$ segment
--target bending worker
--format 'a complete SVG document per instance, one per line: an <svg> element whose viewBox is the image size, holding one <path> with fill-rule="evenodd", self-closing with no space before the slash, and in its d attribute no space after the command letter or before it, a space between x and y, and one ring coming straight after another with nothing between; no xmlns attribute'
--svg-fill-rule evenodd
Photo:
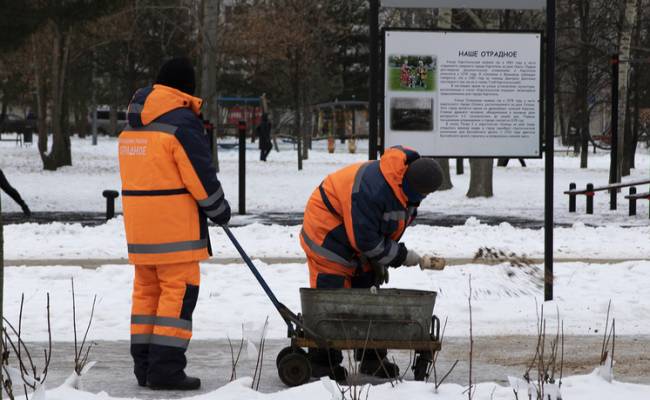
<svg viewBox="0 0 650 400"><path fill-rule="evenodd" d="M416 216L417 208L425 197L439 188L443 180L442 170L435 160L420 157L418 152L399 146L388 149L380 160L355 164L344 168L328 176L312 194L305 209L303 227L301 233L301 244L306 254L310 275L310 287L315 288L366 288L388 282L388 267L415 266L419 264L423 268L431 268L429 257L422 257L399 241L405 230ZM310 349L313 377L328 375L337 380L344 379L347 373L341 365L342 352ZM365 351L359 372L382 377L396 377L399 373L398 366L386 360L386 350ZM361 359L361 352L357 351L357 361Z"/></svg>
<svg viewBox="0 0 650 400"><path fill-rule="evenodd" d="M131 353L134 360L134 372L139 385L161 390L191 390L200 388L200 379L185 375L186 358L185 353L192 335L192 316L198 297L200 276L199 261L207 259L211 253L206 216L218 224L226 224L230 218L230 208L217 177L208 143L199 114L202 100L193 96L195 85L195 76L193 67L188 59L176 57L163 65L153 86L140 89L134 94L128 109L128 125L119 136L119 156L125 229L130 263L135 264L131 326Z"/></svg>

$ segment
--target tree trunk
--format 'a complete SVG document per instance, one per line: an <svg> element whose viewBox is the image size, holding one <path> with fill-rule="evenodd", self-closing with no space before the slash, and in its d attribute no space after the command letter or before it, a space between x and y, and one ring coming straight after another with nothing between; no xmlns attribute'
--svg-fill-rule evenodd
<svg viewBox="0 0 650 400"><path fill-rule="evenodd" d="M436 160L440 165L442 169L443 173L443 182L438 190L441 191L453 189L453 185L451 179L449 158L436 158ZM438 28L443 29L451 29L452 25L452 9L444 8L438 9L438 17L437 24Z"/></svg>
<svg viewBox="0 0 650 400"><path fill-rule="evenodd" d="M201 96L204 101L203 111L205 120L214 120L218 118L217 107L217 73L216 69L219 9L221 5L221 0L204 0L202 6L203 13L202 36L203 51L202 54L201 85ZM214 129L214 134L213 161L218 173L219 169L217 137L218 129Z"/></svg>
<svg viewBox="0 0 650 400"><path fill-rule="evenodd" d="M585 61L579 63L576 69L576 88L575 99L577 106L577 114L576 128L580 142L580 168L588 168L589 125L589 114L588 99L589 95L588 91L590 82L589 77L589 66L587 60L589 60L589 50L586 44L590 42L589 36L590 6L589 0L584 0L579 3L578 10L578 18L580 26L580 41L584 44L580 46L579 55L579 59Z"/></svg>
<svg viewBox="0 0 650 400"><path fill-rule="evenodd" d="M630 90L628 91L626 113L626 124L624 150L621 172L621 176L629 176L634 165L636 149L638 141L639 123L639 74L638 69L633 71L631 75ZM635 25L633 31L632 43L636 46L640 46L641 18L641 12L638 12L641 6L641 0L637 0L636 5ZM631 99L633 99L633 104L629 104Z"/></svg>
<svg viewBox="0 0 650 400"><path fill-rule="evenodd" d="M619 74L618 79L619 83L618 132L618 149L617 182L620 182L623 170L622 168L625 155L625 147L626 135L624 134L627 122L628 112L628 75L630 68L629 62L621 62L619 68ZM619 45L619 59L624 60L629 60L632 36L635 24L637 11L637 0L625 0Z"/></svg>
<svg viewBox="0 0 650 400"><path fill-rule="evenodd" d="M41 153L41 157L43 161L44 169L49 170L55 170L62 166L66 166L71 165L71 158L69 134L64 129L64 95L66 72L70 46L71 32L62 33L59 27L54 26L52 72L51 76L52 94L51 114L53 137L52 151L48 154Z"/></svg>
<svg viewBox="0 0 650 400"><path fill-rule="evenodd" d="M303 164L302 144L301 109L301 95L300 91L301 87L301 70L299 50L293 48L289 58L292 65L292 78L294 117L294 133L297 143L298 170L302 170Z"/></svg>
<svg viewBox="0 0 650 400"><path fill-rule="evenodd" d="M588 167L589 142L588 138L589 134L584 127L579 127L580 149L580 168L585 169L589 168Z"/></svg>
<svg viewBox="0 0 650 400"><path fill-rule="evenodd" d="M41 69L43 66L40 62L41 60L37 57L36 39L32 37L32 53L34 69L34 80L36 96L37 110L38 145L38 150L44 163L45 162L43 158L48 150L48 138L47 115L46 85L44 77L41 74Z"/></svg>
<svg viewBox="0 0 650 400"><path fill-rule="evenodd" d="M302 87L300 92L302 93L300 98L301 102L300 106L301 108L301 126L303 126L301 133L303 137L302 144L302 159L306 161L309 157L309 146L311 127L311 121L310 114L307 108L307 98L306 100L307 89L304 87Z"/></svg>
<svg viewBox="0 0 650 400"><path fill-rule="evenodd" d="M470 185L466 196L470 198L481 197L493 197L493 159L482 159L470 158Z"/></svg>

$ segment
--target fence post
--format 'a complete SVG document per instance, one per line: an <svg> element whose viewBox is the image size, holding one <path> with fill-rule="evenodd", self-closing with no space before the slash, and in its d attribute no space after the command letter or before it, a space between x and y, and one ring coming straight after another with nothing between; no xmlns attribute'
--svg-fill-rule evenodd
<svg viewBox="0 0 650 400"><path fill-rule="evenodd" d="M610 210L616 210L617 208L617 197L618 189L610 189Z"/></svg>
<svg viewBox="0 0 650 400"><path fill-rule="evenodd" d="M119 195L118 191L112 190L105 190L101 193L106 199L106 220L109 220L115 217L115 200Z"/></svg>
<svg viewBox="0 0 650 400"><path fill-rule="evenodd" d="M576 212L576 195L570 192L569 197L569 212ZM576 184L572 182L569 186L569 191L571 192L575 190L576 188Z"/></svg>
<svg viewBox="0 0 650 400"><path fill-rule="evenodd" d="M629 197L629 216L633 216L636 215L636 198ZM637 192L636 187L630 187L629 190L629 195L632 196L636 194Z"/></svg>
<svg viewBox="0 0 650 400"><path fill-rule="evenodd" d="M594 190L594 186L592 183L588 183L586 187L586 192L587 190L586 197L586 210L587 214L593 214L593 199L595 192L594 194L593 188Z"/></svg>

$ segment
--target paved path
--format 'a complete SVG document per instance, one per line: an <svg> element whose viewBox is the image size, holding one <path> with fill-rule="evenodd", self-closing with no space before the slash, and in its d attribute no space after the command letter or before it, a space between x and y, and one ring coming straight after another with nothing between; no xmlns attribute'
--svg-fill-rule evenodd
<svg viewBox="0 0 650 400"><path fill-rule="evenodd" d="M89 358L100 361L84 380L84 389L93 392L105 391L115 397L137 397L142 399L181 398L188 394L169 392L165 393L153 392L137 386L131 372L131 361L128 349L128 343L124 341L112 342L100 341ZM478 381L491 381L506 384L507 375L522 376L532 358L537 338L530 336L475 337L474 352L474 375ZM188 372L203 378L202 393L211 391L229 382L231 371L230 350L227 340L193 341L190 346ZM621 336L616 338L616 362L615 375L617 380L650 384L650 337ZM600 335L587 336L571 336L565 338L565 375L590 372L598 365L602 339ZM468 377L468 340L464 338L446 338L438 362L439 375L445 373L456 359L461 361L446 381L466 385ZM275 366L275 356L287 344L287 340L268 340L266 346L260 390L264 392L273 392L285 388L277 376ZM48 387L54 387L62 383L72 370L73 343L54 343L51 371L48 377ZM253 376L255 361L246 358L246 349L237 369L238 377ZM391 352L403 370L409 363L409 352ZM43 344L35 344L34 348L40 348ZM408 373L406 379L412 379L412 374Z"/></svg>
<svg viewBox="0 0 650 400"><path fill-rule="evenodd" d="M442 226L446 227L464 225L469 217L474 217L480 220L482 224L495 225L506 222L517 228L540 229L544 227L544 221L534 219L512 216L476 215L446 214L423 211L418 214L415 224ZM30 218L26 219L21 213L15 212L3 213L4 224L16 224L28 222L37 223L65 222L70 223L80 223L86 226L93 226L105 223L105 213L97 212L34 212ZM242 226L254 223L288 225L293 226L302 224L303 218L303 212L266 212L259 214L233 215L230 226ZM555 227L568 227L572 224L555 221Z"/></svg>

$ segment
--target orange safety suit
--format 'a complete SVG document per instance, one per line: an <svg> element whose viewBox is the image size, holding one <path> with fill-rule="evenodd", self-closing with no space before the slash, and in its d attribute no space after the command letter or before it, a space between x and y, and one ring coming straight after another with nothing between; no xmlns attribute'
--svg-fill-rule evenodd
<svg viewBox="0 0 650 400"><path fill-rule="evenodd" d="M423 197L404 188L404 175L410 163L419 158L419 153L400 146L387 149L380 161L370 161L351 165L329 175L312 194L305 209L303 226L300 237L302 247L306 254L310 273L310 287L370 287L373 283L371 262L383 266L401 266L406 256L406 247L398 242L407 227L415 218L419 204Z"/></svg>
<svg viewBox="0 0 650 400"><path fill-rule="evenodd" d="M230 216L230 209L212 163L211 153L199 114L202 100L161 84L137 90L128 108L128 124L119 137L119 159L122 184L122 199L129 260L135 267L131 324L131 351L135 364L135 374L141 384L145 382L161 383L182 380L186 363L185 352L192 334L192 314L198 298L200 275L198 262L207 258L211 255L206 216L218 224L226 223Z"/></svg>

